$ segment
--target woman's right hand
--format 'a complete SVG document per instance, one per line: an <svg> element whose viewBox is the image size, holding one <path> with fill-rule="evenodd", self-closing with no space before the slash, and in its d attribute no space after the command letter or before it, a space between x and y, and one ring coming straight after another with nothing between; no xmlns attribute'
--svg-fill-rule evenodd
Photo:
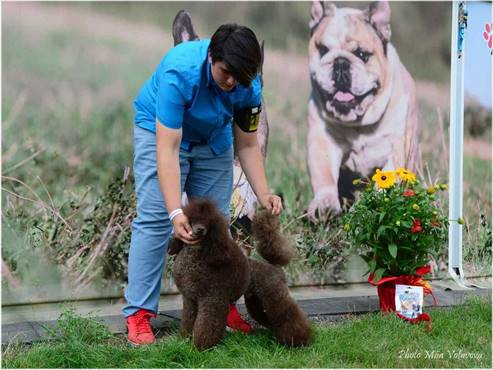
<svg viewBox="0 0 493 370"><path fill-rule="evenodd" d="M172 222L174 229L174 236L182 241L186 244L190 244L191 245L196 244L201 240L193 237L193 233L192 228L189 223L189 221L186 215L182 213L174 217Z"/></svg>

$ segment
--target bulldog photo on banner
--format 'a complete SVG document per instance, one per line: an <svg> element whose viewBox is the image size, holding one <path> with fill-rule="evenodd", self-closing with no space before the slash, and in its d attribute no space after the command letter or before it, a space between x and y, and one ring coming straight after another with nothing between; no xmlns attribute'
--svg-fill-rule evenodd
<svg viewBox="0 0 493 370"><path fill-rule="evenodd" d="M377 169L388 170L404 167L414 170L417 158L417 117L415 85L413 79L401 61L397 51L391 42L391 10L388 2L384 1L370 3L364 11L350 7L338 8L332 2L314 1L311 10L309 52L309 66L312 89L308 106L307 161L314 195L309 207L309 214L313 217L324 212L340 213L342 197L353 199L352 179L359 177L367 177Z"/></svg>

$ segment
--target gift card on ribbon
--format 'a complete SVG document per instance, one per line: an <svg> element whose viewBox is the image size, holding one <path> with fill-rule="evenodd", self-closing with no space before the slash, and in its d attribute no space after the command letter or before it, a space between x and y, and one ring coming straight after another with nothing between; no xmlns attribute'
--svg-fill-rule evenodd
<svg viewBox="0 0 493 370"><path fill-rule="evenodd" d="M417 286L401 285L397 284L395 291L395 302L396 312L397 312L406 317L412 319L418 317L422 313L423 301L423 287Z"/></svg>

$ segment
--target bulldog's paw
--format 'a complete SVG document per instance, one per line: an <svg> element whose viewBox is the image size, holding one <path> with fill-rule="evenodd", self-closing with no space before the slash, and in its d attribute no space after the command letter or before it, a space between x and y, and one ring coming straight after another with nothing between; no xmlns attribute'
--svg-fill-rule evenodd
<svg viewBox="0 0 493 370"><path fill-rule="evenodd" d="M320 216L329 214L330 213L337 214L341 214L341 206L339 200L338 190L336 186L328 186L319 190L315 195L313 199L310 204L308 211L308 216L313 220L317 220Z"/></svg>

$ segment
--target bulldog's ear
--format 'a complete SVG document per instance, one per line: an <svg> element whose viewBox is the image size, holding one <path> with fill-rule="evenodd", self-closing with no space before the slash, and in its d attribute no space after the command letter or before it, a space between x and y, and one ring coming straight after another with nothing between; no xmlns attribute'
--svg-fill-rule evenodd
<svg viewBox="0 0 493 370"><path fill-rule="evenodd" d="M388 43L390 41L391 33L390 21L391 13L390 7L388 1L376 1L371 3L365 12L370 23L375 29L384 44Z"/></svg>
<svg viewBox="0 0 493 370"><path fill-rule="evenodd" d="M183 42L197 40L200 38L196 33L193 26L190 14L184 10L180 10L177 14L173 22L172 29L172 33L174 41L175 46Z"/></svg>
<svg viewBox="0 0 493 370"><path fill-rule="evenodd" d="M320 22L324 17L330 17L334 15L336 11L336 5L331 2L321 1L317 0L313 1L311 11L311 19L309 23L310 30L311 34L312 34Z"/></svg>

